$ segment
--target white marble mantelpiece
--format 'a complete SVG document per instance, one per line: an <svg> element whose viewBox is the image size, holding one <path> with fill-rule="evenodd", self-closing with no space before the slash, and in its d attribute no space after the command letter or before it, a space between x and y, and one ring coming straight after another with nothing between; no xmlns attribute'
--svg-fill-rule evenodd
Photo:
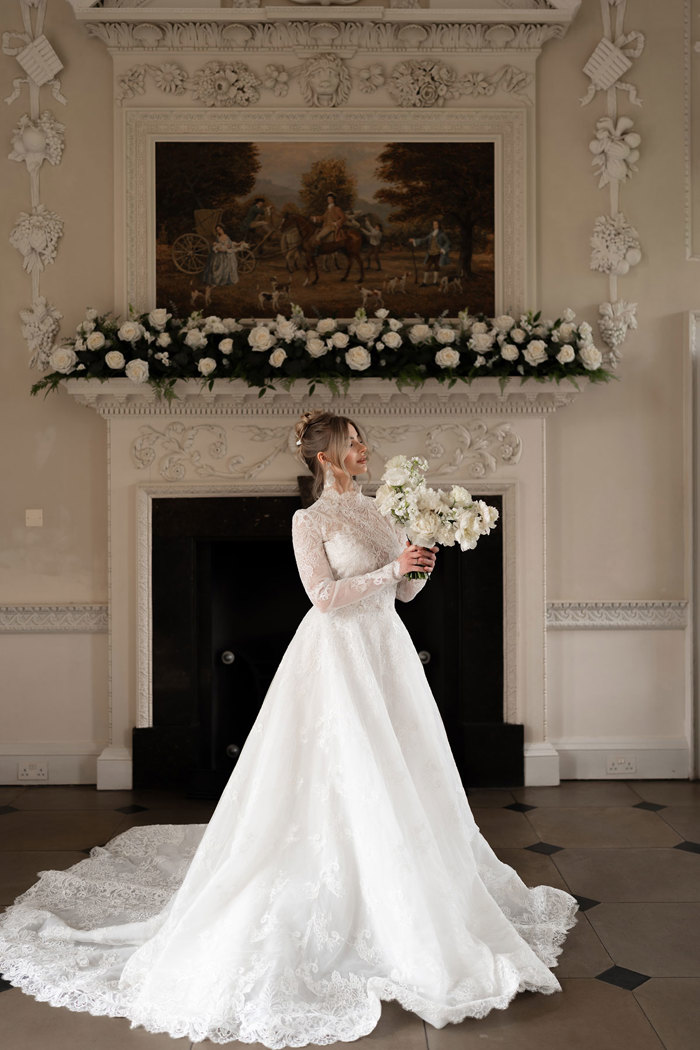
<svg viewBox="0 0 700 1050"><path fill-rule="evenodd" d="M346 394L336 398L322 386L309 396L304 382L260 396L242 382L216 381L211 391L194 380L177 383L177 399L168 403L147 385L137 385L126 379L68 381L64 386L71 397L105 417L108 432L110 667L110 743L98 760L98 788L122 788L131 785L131 729L151 725L151 510L153 498L294 494L302 467L295 454L293 425L303 410L323 407L352 417L363 428L372 452L369 491L377 483L384 460L401 452L426 455L431 465L429 481L442 486L458 483L486 495L501 494L504 502L504 720L525 725L525 772L527 784L558 783L559 757L549 740L546 684L545 477L547 416L572 402L580 392L573 385L510 381L502 391L497 380L485 379L449 388L433 380L418 390L398 391L393 382L373 379L353 379Z"/></svg>

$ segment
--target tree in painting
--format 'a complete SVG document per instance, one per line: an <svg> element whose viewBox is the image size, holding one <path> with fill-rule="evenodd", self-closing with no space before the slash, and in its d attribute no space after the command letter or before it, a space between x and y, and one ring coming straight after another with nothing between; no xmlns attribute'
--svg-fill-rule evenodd
<svg viewBox="0 0 700 1050"><path fill-rule="evenodd" d="M377 178L388 184L377 189L375 198L395 208L391 217L396 222L418 222L428 230L433 219L438 217L443 225L458 229L460 263L463 274L471 276L476 226L492 228L494 195L494 157L492 143L471 143L467 149L462 142L446 143L402 142L388 144L379 155L376 171Z"/></svg>
<svg viewBox="0 0 700 1050"><path fill-rule="evenodd" d="M156 185L156 197L158 204L158 224L174 219L191 224L193 212L199 209L235 209L236 201L249 195L253 189L260 166L258 145L248 142L212 142L204 144L199 142L159 142L157 146Z"/></svg>
<svg viewBox="0 0 700 1050"><path fill-rule="evenodd" d="M326 195L330 193L335 195L337 205L345 212L352 210L357 194L357 179L348 171L345 159L333 157L327 157L313 162L309 170L302 174L299 195L303 205L312 212L322 214L326 207Z"/></svg>

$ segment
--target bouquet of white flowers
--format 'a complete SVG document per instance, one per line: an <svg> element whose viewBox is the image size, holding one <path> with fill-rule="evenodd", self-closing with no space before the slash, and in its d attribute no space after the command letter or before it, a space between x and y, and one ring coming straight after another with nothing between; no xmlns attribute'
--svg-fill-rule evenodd
<svg viewBox="0 0 700 1050"><path fill-rule="evenodd" d="M404 527L410 542L428 548L438 544L445 546L459 544L462 551L475 548L479 538L491 531L499 517L497 509L480 500L474 501L468 491L457 484L448 491L432 489L426 485L424 475L428 468L428 462L420 457L395 456L386 463L381 485L376 494L377 507L384 516L391 516ZM424 580L430 574L412 571L407 578Z"/></svg>

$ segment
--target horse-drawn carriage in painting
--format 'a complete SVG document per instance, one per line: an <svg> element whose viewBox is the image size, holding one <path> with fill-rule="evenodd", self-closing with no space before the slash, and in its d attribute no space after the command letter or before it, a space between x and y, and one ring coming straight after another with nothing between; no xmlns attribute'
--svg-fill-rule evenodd
<svg viewBox="0 0 700 1050"><path fill-rule="evenodd" d="M201 273L205 268L211 247L216 240L216 227L221 224L221 219L224 209L199 209L194 211L194 229L177 237L171 246L172 260L177 269L186 274L193 275ZM256 241L244 240L235 243L236 258L239 274L247 274L254 271L259 257L285 254L281 249L269 241L276 229L270 229Z"/></svg>

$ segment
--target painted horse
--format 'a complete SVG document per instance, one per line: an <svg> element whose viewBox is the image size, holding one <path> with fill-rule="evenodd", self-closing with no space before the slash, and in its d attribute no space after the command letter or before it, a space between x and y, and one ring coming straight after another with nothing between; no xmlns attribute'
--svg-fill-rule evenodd
<svg viewBox="0 0 700 1050"><path fill-rule="evenodd" d="M297 229L300 239L298 249L303 255L306 274L304 286L317 284L319 277L316 256L330 255L337 252L343 253L347 259L345 271L341 277L341 281L347 280L353 261L357 263L360 281L364 281L364 263L361 254L363 240L361 231L342 226L339 232L339 239L328 237L319 242L317 236L319 229L311 220L296 212L290 212L285 215L280 230L281 235L292 229Z"/></svg>

